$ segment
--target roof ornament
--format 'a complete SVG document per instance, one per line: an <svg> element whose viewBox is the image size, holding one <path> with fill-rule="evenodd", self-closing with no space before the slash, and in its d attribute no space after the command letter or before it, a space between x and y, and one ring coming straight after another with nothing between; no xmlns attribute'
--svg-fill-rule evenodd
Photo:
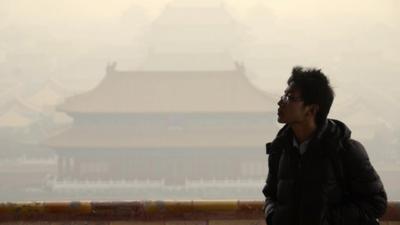
<svg viewBox="0 0 400 225"><path fill-rule="evenodd" d="M117 64L114 60L114 62L108 63L106 69L106 73L109 74L116 71L116 68Z"/></svg>
<svg viewBox="0 0 400 225"><path fill-rule="evenodd" d="M234 63L237 71L240 73L244 74L245 72L245 67L243 62L235 61Z"/></svg>

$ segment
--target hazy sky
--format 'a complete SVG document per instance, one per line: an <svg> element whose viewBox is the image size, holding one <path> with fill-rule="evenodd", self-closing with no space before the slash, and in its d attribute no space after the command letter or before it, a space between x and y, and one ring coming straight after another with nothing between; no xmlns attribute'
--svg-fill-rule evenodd
<svg viewBox="0 0 400 225"><path fill-rule="evenodd" d="M0 2L2 17L2 25L7 24L17 25L18 24L30 24L63 23L80 25L88 23L118 20L118 16L133 5L141 6L151 14L155 16L168 0L148 0L144 1L132 0L116 0L111 2L102 0L87 0L83 1L75 0L38 0L34 1L30 0L1 0ZM247 9L258 3L262 3L276 11L277 16L313 18L317 16L337 18L340 15L352 15L368 20L368 19L386 22L399 23L395 20L400 18L399 11L400 9L398 0L353 0L349 1L341 0L334 1L322 0L304 0L300 1L280 0L263 1L239 0L228 0L224 3L234 11L241 15L247 14Z"/></svg>

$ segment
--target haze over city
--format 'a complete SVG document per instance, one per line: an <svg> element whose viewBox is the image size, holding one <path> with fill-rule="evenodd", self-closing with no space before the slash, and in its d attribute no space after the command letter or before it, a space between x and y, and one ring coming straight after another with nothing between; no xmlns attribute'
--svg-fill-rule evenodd
<svg viewBox="0 0 400 225"><path fill-rule="evenodd" d="M329 117L342 120L351 128L353 137L361 141L388 189L389 198L396 199L400 198L400 188L396 177L400 171L400 119L400 91L398 87L400 68L400 2L396 0L353 0L255 1L233 0L229 1L159 0L138 1L132 0L101 1L36 0L1 0L0 6L0 139L2 146L0 154L0 201L80 199L87 189L100 189L95 193L87 194L92 199L179 198L178 192L186 187L184 198L214 199L220 197L225 198L262 199L261 187L267 174L266 166L265 143L271 141L281 125L276 122L276 103L284 90L292 68L297 65L320 68L331 79L336 95ZM105 157L111 161L112 155L146 160L158 169L153 171L139 162L135 165L123 164L119 170L101 160ZM205 141L214 131L224 138L240 137L239 132L247 132L250 136L238 138L229 145L211 141L209 146L188 134L202 134ZM211 161L215 149L230 152L229 146L234 154L214 169L220 173L203 170L204 165L212 167L219 163ZM171 164L159 166L164 156L163 147L175 157ZM146 186L168 190L157 195L139 189ZM101 149L105 156L96 160L102 153L91 153L94 160L82 153L92 148ZM242 176L233 178L229 171L232 165L237 165ZM232 193L221 196L218 187L231 187ZM211 164L197 164L193 161L197 156ZM190 188L200 184L204 186L204 191ZM116 191L114 197L104 194L108 190ZM158 148L151 153L143 148ZM249 148L251 157L244 159ZM180 148L192 149L183 153ZM207 152L200 156L195 151ZM109 173L106 178L97 175ZM137 192L128 192L129 187Z"/></svg>

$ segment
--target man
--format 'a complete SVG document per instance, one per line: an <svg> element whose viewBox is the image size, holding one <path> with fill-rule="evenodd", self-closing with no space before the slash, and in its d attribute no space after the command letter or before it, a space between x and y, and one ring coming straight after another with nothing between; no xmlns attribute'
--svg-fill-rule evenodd
<svg viewBox="0 0 400 225"><path fill-rule="evenodd" d="M384 214L387 203L387 197L382 182L370 162L367 153L361 143L350 138L351 132L345 124L337 120L326 119L334 98L334 93L327 78L320 70L295 67L287 83L288 87L278 103L278 122L285 124L272 142L267 144L268 164L269 169L267 179L263 191L266 198L264 209L267 225L360 225L379 224L378 219Z"/></svg>

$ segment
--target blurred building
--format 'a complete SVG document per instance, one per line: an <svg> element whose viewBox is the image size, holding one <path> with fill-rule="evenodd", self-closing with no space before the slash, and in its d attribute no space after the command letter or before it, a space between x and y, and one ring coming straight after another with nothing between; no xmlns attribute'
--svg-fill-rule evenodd
<svg viewBox="0 0 400 225"><path fill-rule="evenodd" d="M138 69L129 71L117 69L115 62L107 66L105 76L98 86L88 92L69 98L57 108L75 119L71 129L49 139L46 144L55 150L58 156L58 175L53 187L65 187L94 189L89 185L96 181L99 187L106 182L111 181L107 187L121 187L142 186L147 189L152 185L193 188L226 187L230 185L234 188L248 187L258 190L266 175L265 143L277 129L275 122L275 101L274 97L255 88L246 76L246 71L243 64L235 62L232 58L229 50L237 39L236 23L222 5L193 6L177 2L168 5L150 29L150 48L148 58Z"/></svg>

